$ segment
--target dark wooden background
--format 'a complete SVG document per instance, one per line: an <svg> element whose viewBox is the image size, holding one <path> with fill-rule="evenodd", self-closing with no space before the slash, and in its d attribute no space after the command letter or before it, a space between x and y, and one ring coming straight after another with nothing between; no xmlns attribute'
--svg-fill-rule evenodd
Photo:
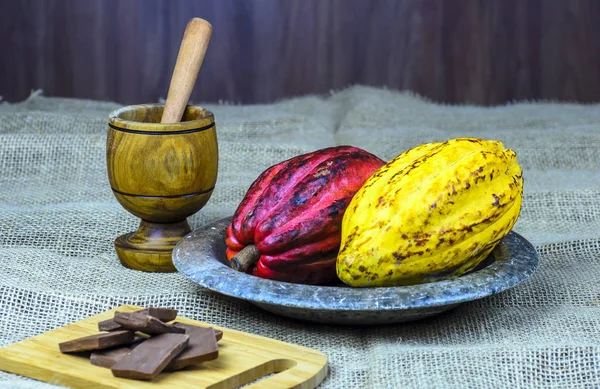
<svg viewBox="0 0 600 389"><path fill-rule="evenodd" d="M591 102L600 100L600 0L0 0L0 40L2 51L0 62L0 95L10 101L25 99L32 89L42 88L46 95L111 100L125 104L156 101L165 96L185 24L193 16L203 17L213 24L213 37L192 98L196 101L269 102L283 97L313 93L321 94L353 84L384 85L394 89L410 90L438 101L454 103L499 104L512 100L545 99Z"/></svg>

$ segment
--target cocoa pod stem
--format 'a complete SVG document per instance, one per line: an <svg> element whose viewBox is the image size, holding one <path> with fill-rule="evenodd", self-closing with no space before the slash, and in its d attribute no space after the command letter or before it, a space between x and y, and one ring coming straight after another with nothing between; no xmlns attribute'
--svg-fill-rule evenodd
<svg viewBox="0 0 600 389"><path fill-rule="evenodd" d="M259 260L261 254L255 245L250 244L245 247L231 259L230 264L231 268L238 271L245 272Z"/></svg>

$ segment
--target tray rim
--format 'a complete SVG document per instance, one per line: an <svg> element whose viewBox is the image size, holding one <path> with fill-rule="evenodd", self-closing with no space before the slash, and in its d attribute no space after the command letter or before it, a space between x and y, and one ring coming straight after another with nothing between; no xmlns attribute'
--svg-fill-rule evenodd
<svg viewBox="0 0 600 389"><path fill-rule="evenodd" d="M223 264L217 257L215 240L220 236L224 247L224 231L232 217L227 217L195 229L178 242L173 251L173 262L177 270L186 277L202 287L221 294L253 303L292 308L338 311L392 311L442 307L472 301L508 290L527 280L535 271L539 263L539 255L531 243L518 233L511 231L502 239L491 255L499 256L497 250L508 250L508 260L496 260L486 267L454 279L407 286L360 288L296 284L264 279L236 271ZM326 305L318 304L315 299L289 299L303 295L317 296L327 292L338 292L346 298L350 296L359 302L358 306ZM359 301L361 296L371 295L377 297L385 296L389 299L399 293L406 293L424 297L408 304L400 303L401 299L383 306L377 302L373 305ZM270 293L264 293L270 290L279 290L285 293L286 299L276 298ZM194 250L194 244L200 246L204 244L191 261L186 254ZM236 288L236 285L248 285L257 286L257 293L251 290ZM525 251L518 252L515 246L524 245ZM190 265L201 265L192 272ZM220 276L226 277L228 282L224 283ZM498 286L499 281L503 281L503 285ZM366 297L363 301L372 301ZM212 239L211 244L205 244ZM198 238L202 234L207 236Z"/></svg>

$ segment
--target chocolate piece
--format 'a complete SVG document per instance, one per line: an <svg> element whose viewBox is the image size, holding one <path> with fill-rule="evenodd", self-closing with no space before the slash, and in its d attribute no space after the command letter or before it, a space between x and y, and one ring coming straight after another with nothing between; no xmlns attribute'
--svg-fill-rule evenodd
<svg viewBox="0 0 600 389"><path fill-rule="evenodd" d="M179 370L188 366L197 365L205 361L216 359L218 356L218 347L215 332L211 326L211 328L189 325L182 323L177 323L177 326L185 328L186 333L189 337L189 343L186 349L168 364L164 371L170 371Z"/></svg>
<svg viewBox="0 0 600 389"><path fill-rule="evenodd" d="M129 343L134 339L134 331L121 330L123 331L116 331L88 336L60 343L59 346L60 351L64 353L79 352L83 351L104 349Z"/></svg>
<svg viewBox="0 0 600 389"><path fill-rule="evenodd" d="M136 336L132 342L123 347L95 351L91 353L90 358L91 364L102 367L110 368L122 357L128 353L142 342L149 338L141 336Z"/></svg>
<svg viewBox="0 0 600 389"><path fill-rule="evenodd" d="M166 322L171 321L175 319L177 315L177 310L168 308L149 307L134 312L136 313L145 314L153 317L161 321ZM98 327L99 331L112 331L122 329L124 328L112 318L98 323Z"/></svg>
<svg viewBox="0 0 600 389"><path fill-rule="evenodd" d="M124 355L128 354L132 350L128 347L121 347L119 348L92 352L90 359L90 364L94 365L107 368L111 368L117 361L121 359Z"/></svg>
<svg viewBox="0 0 600 389"><path fill-rule="evenodd" d="M158 319L143 312L134 312L130 313L120 312L115 312L114 320L124 328L134 331L138 331L152 335L164 333L185 333L184 329L172 326L172 325L164 323Z"/></svg>
<svg viewBox="0 0 600 389"><path fill-rule="evenodd" d="M154 307L150 307L134 312L139 313L144 313L151 316L156 318L164 322L173 321L176 317L178 312L176 309L164 308Z"/></svg>
<svg viewBox="0 0 600 389"><path fill-rule="evenodd" d="M171 325L185 329L189 327L206 328L210 328L208 327L204 327L187 324L179 322L175 322ZM221 340L223 336L223 331L219 330L213 328L217 342ZM187 330L186 333L187 335Z"/></svg>
<svg viewBox="0 0 600 389"><path fill-rule="evenodd" d="M165 333L152 337L141 344L118 360L111 368L113 375L117 377L146 380L154 379L169 363L187 347L189 340L189 336L182 334Z"/></svg>
<svg viewBox="0 0 600 389"><path fill-rule="evenodd" d="M98 327L99 331L113 331L121 329L123 329L121 325L117 323L112 318L100 322L98 323Z"/></svg>

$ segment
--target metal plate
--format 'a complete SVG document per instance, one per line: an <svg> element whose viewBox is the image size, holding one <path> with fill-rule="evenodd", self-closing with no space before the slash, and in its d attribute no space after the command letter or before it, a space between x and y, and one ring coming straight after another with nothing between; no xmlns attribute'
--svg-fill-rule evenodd
<svg viewBox="0 0 600 389"><path fill-rule="evenodd" d="M492 253L476 270L455 279L409 286L364 288L353 288L345 286L319 286L295 284L264 279L233 270L226 265L224 233L231 218L225 218L213 224L194 230L178 243L173 252L173 262L178 271L201 286L224 295L246 300L270 312L292 318L330 324L369 325L405 322L433 316L465 302L471 301L502 292L515 286L529 278L538 265L539 257L533 246L519 234L512 232L502 239Z"/></svg>

